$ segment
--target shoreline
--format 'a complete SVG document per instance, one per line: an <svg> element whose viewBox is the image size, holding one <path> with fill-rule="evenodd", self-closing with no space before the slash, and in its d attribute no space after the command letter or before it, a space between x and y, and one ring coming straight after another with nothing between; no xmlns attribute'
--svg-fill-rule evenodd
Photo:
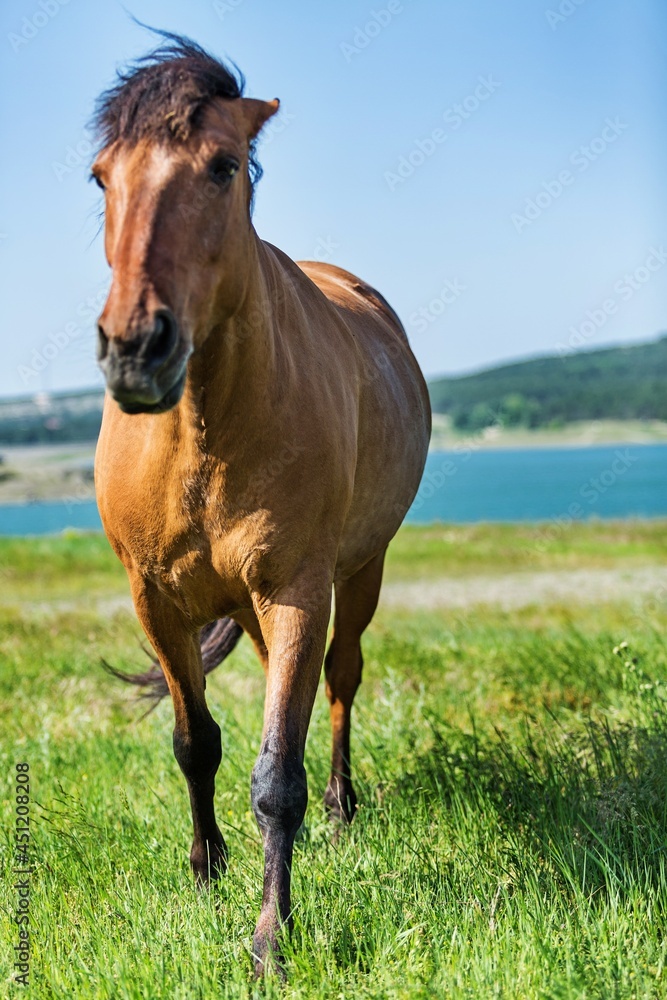
<svg viewBox="0 0 667 1000"><path fill-rule="evenodd" d="M477 433L461 434L452 431L449 418L435 413L429 453L447 452L456 454L492 451L583 450L587 448L667 445L667 423L656 421L601 421L567 425L563 428L539 430L509 429L494 426ZM74 506L95 498L93 467L96 442L73 442L61 444L14 445L0 446L0 506L61 501Z"/></svg>
<svg viewBox="0 0 667 1000"><path fill-rule="evenodd" d="M633 445L667 444L667 421L616 421L608 420L573 422L561 428L549 428L530 430L523 428L512 429L492 426L478 432L460 433L453 430L449 417L435 413L433 417L433 428L429 451L496 450L574 449L605 446L614 447Z"/></svg>

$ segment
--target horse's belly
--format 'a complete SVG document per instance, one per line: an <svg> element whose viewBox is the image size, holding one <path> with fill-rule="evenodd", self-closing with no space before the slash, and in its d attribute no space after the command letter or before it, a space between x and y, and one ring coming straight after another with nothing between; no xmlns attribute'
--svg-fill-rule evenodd
<svg viewBox="0 0 667 1000"><path fill-rule="evenodd" d="M360 426L359 450L353 496L342 534L337 567L337 576L349 576L386 547L399 528L418 490L427 454L430 431L429 406L417 397L397 408L384 401L384 408L369 407L368 417Z"/></svg>

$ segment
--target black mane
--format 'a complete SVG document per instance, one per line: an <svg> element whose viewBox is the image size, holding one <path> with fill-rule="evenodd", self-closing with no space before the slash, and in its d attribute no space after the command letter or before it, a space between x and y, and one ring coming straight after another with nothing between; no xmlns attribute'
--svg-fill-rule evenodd
<svg viewBox="0 0 667 1000"><path fill-rule="evenodd" d="M217 97L236 99L243 95L246 80L236 66L234 72L192 40L170 32L151 29L164 40L154 51L134 62L127 70L117 72L117 82L98 97L91 125L99 144L103 147L117 141L135 144L146 137L160 142L186 141L198 125L203 108ZM261 175L261 168L255 157L255 143L251 141L249 153L249 173L253 187Z"/></svg>

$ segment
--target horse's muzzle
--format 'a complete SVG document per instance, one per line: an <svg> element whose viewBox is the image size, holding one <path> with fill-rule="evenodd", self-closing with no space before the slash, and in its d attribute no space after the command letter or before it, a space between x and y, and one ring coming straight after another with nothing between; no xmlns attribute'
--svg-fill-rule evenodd
<svg viewBox="0 0 667 1000"><path fill-rule="evenodd" d="M168 309L160 309L154 315L154 323L152 329L133 332L131 336L109 337L100 323L98 327L98 361L110 393L123 411L129 414L144 413L163 413L179 403L185 384L187 361L190 351L180 335L175 318Z"/></svg>

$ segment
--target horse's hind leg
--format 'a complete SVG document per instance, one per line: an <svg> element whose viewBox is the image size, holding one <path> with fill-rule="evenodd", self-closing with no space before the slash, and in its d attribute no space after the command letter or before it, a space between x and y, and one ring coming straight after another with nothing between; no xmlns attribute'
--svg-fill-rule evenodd
<svg viewBox="0 0 667 1000"><path fill-rule="evenodd" d="M268 673L268 652L257 617L254 610L244 610L234 614L235 620L240 625L251 640L265 673Z"/></svg>
<svg viewBox="0 0 667 1000"><path fill-rule="evenodd" d="M352 577L335 585L335 600L334 634L325 659L326 694L329 700L332 731L332 758L331 773L324 799L325 805L332 819L351 821L356 807L356 798L351 779L350 754L350 722L352 703L361 680L362 668L361 636L373 617L378 602L385 553L381 552Z"/></svg>
<svg viewBox="0 0 667 1000"><path fill-rule="evenodd" d="M208 710L204 693L205 683L198 632L193 629L183 614L151 584L135 579L132 583L133 598L138 617L157 654L171 693L175 717L173 740L174 755L187 781L192 813L194 835L190 858L191 865L198 882L206 883L226 870L227 849L214 815L214 788L215 776L221 760L221 731Z"/></svg>

